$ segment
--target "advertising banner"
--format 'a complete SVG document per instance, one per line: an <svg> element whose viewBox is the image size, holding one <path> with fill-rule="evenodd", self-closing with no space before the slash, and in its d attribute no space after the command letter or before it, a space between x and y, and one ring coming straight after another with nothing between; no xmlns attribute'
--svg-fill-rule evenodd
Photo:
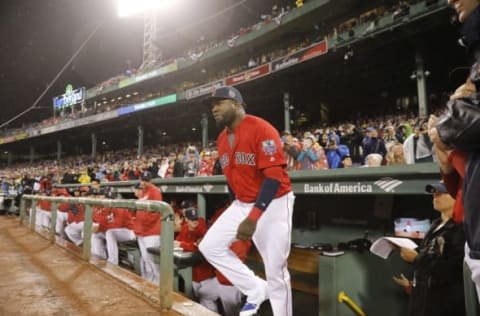
<svg viewBox="0 0 480 316"><path fill-rule="evenodd" d="M138 111L153 107L159 106L176 102L177 99L175 94L165 96L161 97L148 101L139 104L135 104L134 107L134 111Z"/></svg>
<svg viewBox="0 0 480 316"><path fill-rule="evenodd" d="M270 73L270 64L263 64L263 65L236 75L227 78L226 81L226 85L230 85L228 86L239 84L243 82L249 81L266 75Z"/></svg>
<svg viewBox="0 0 480 316"><path fill-rule="evenodd" d="M272 72L278 71L289 67L302 62L316 57L324 54L328 52L327 42L325 40L315 44L309 47L288 55L278 59L272 62Z"/></svg>
<svg viewBox="0 0 480 316"><path fill-rule="evenodd" d="M67 85L65 94L58 96L53 98L53 105L55 110L60 109L71 106L75 104L83 102L85 98L86 91L85 87L81 87L81 88L74 90L73 89L72 85Z"/></svg>
<svg viewBox="0 0 480 316"><path fill-rule="evenodd" d="M188 100L205 95L211 94L214 90L224 86L224 80L220 80L215 82L214 82L190 89L185 92L185 98Z"/></svg>
<svg viewBox="0 0 480 316"><path fill-rule="evenodd" d="M323 182L293 183L294 192L298 194L351 194L355 195L372 194L416 194L423 191L425 187L432 179L425 179L421 180L415 179L407 179L401 180L387 177L372 181L364 181L350 182L352 181Z"/></svg>

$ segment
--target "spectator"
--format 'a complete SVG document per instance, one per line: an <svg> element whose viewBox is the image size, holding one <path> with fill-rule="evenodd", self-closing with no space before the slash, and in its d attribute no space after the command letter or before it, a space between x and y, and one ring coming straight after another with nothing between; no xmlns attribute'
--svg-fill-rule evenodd
<svg viewBox="0 0 480 316"><path fill-rule="evenodd" d="M440 213L441 217L434 221L418 248L414 250L405 248L400 249L401 259L414 265L414 277L412 283L402 274L399 278L394 277L395 282L405 287L407 292L410 292L409 316L443 315L447 316L454 315L465 315L465 307L463 289L463 262L465 238L462 225L456 223L452 220L453 208L455 201L448 193L444 183L427 184L426 190L433 195L433 208Z"/></svg>
<svg viewBox="0 0 480 316"><path fill-rule="evenodd" d="M363 156L365 158L370 154L374 153L379 154L384 158L386 155L386 148L383 139L379 138L377 129L372 127L370 127L366 129L366 135L362 142ZM364 158L364 163L366 163L365 160Z"/></svg>
<svg viewBox="0 0 480 316"><path fill-rule="evenodd" d="M403 146L404 150L404 154L407 164L413 164L425 162L433 162L433 145L428 134L428 129L425 122L421 122L414 128L414 133L405 139Z"/></svg>

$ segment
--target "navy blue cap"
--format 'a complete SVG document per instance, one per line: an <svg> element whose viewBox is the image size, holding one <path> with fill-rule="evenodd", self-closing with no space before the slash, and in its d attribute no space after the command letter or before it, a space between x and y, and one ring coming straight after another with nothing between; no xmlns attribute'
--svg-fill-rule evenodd
<svg viewBox="0 0 480 316"><path fill-rule="evenodd" d="M245 105L243 98L239 90L234 87L230 86L225 86L217 89L213 91L211 95L204 100L205 103L210 103L215 99L229 99L233 100L242 105Z"/></svg>
<svg viewBox="0 0 480 316"><path fill-rule="evenodd" d="M185 209L185 217L190 220L198 220L198 212L196 208L192 207Z"/></svg>
<svg viewBox="0 0 480 316"><path fill-rule="evenodd" d="M152 177L152 176L151 172L147 171L145 171L141 174L140 179L140 180L147 181L151 181Z"/></svg>
<svg viewBox="0 0 480 316"><path fill-rule="evenodd" d="M439 182L437 183L428 184L425 188L426 192L428 193L432 193L432 194L436 192L441 193L446 193L448 192L444 184L445 183Z"/></svg>
<svg viewBox="0 0 480 316"><path fill-rule="evenodd" d="M193 202L189 200L184 200L183 202L182 200L180 207L183 209L191 208L193 206Z"/></svg>

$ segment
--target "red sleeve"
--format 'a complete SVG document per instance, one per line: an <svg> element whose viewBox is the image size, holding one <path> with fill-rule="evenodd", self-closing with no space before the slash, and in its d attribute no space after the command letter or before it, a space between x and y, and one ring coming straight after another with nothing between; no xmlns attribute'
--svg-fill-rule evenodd
<svg viewBox="0 0 480 316"><path fill-rule="evenodd" d="M265 178L268 178L276 180L280 182L282 181L284 175L284 171L282 167L280 166L272 166L274 167L269 167L262 170L263 174L264 174Z"/></svg>

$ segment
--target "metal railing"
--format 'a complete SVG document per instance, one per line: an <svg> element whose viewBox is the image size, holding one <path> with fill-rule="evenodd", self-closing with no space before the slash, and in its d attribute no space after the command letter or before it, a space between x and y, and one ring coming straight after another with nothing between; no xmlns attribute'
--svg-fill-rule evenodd
<svg viewBox="0 0 480 316"><path fill-rule="evenodd" d="M26 211L27 205L27 201L31 201L30 228L35 232L37 207L35 201L42 200L51 201L51 218L49 240L54 243L56 238L56 231L57 207L59 203L85 204L85 213L83 239L83 248L82 259L89 261L91 253L92 217L92 206L95 205L107 207L124 208L132 210L138 210L154 212L162 214L161 227L161 239L160 272L159 297L162 309L170 309L173 303L173 276L174 272L173 249L174 225L173 217L173 211L169 204L159 201L135 200L119 200L84 198L60 197L53 197L30 195L23 195L20 204L20 223L23 224L27 217Z"/></svg>

